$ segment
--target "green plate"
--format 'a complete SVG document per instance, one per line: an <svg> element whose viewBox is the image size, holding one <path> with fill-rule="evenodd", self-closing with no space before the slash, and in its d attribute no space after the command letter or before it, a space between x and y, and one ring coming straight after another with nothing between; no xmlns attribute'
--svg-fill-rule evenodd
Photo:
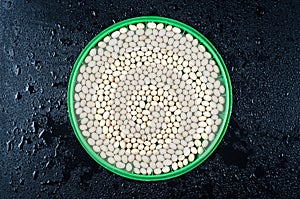
<svg viewBox="0 0 300 199"><path fill-rule="evenodd" d="M92 39L80 54L76 61L69 80L68 89L68 111L72 126L76 136L83 147L90 156L99 164L112 172L124 177L135 180L148 181L154 181L165 180L182 175L197 167L209 157L217 147L225 134L230 118L232 107L232 91L230 79L226 66L222 58L214 46L209 41L209 40L193 28L181 22L167 18L155 16L142 16L144 17L131 18L112 25L98 34L97 36ZM149 22L153 22L165 24L180 28L185 33L189 33L195 38L199 40L199 43L206 47L207 50L211 53L213 58L219 67L221 75L220 79L223 83L226 91L224 96L226 100L224 112L219 115L223 120L216 135L214 140L209 145L201 155L197 155L195 161L175 171L171 171L168 173L156 175L148 175L136 174L117 168L101 158L100 155L94 152L83 136L78 126L74 108L74 90L76 83L76 79L81 65L91 49L96 46L98 42L102 40L106 36L119 29L122 27L128 27L130 24L145 23Z"/></svg>

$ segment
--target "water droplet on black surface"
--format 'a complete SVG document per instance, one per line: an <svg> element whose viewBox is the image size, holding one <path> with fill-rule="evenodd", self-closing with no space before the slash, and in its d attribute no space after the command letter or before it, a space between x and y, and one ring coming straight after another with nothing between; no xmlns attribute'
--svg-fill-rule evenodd
<svg viewBox="0 0 300 199"><path fill-rule="evenodd" d="M265 174L265 173L264 169L260 166L256 168L254 174L257 178L260 178L264 176Z"/></svg>
<svg viewBox="0 0 300 199"><path fill-rule="evenodd" d="M217 21L216 26L219 30L222 26L223 25L219 22L218 23Z"/></svg>
<svg viewBox="0 0 300 199"><path fill-rule="evenodd" d="M32 175L34 180L36 180L38 176L38 171L36 170L34 171L33 171Z"/></svg>
<svg viewBox="0 0 300 199"><path fill-rule="evenodd" d="M39 129L39 133L38 137L41 138L42 138L43 135L45 131L43 128L41 128Z"/></svg>
<svg viewBox="0 0 300 199"><path fill-rule="evenodd" d="M61 143L58 143L55 148L54 155L54 157L57 157L57 151L60 144Z"/></svg>
<svg viewBox="0 0 300 199"><path fill-rule="evenodd" d="M15 135L20 134L22 130L23 129L17 128L19 127L14 127L12 130L12 134ZM14 125L15 125L15 124L14 123Z"/></svg>
<svg viewBox="0 0 300 199"><path fill-rule="evenodd" d="M28 91L30 95L31 94L32 94L36 92L34 88L35 87L29 84L27 84L26 87L26 91Z"/></svg>
<svg viewBox="0 0 300 199"><path fill-rule="evenodd" d="M7 148L7 150L8 152L12 150L13 148L13 146L14 138L6 142Z"/></svg>
<svg viewBox="0 0 300 199"><path fill-rule="evenodd" d="M20 75L21 71L21 69L19 65L15 65L13 69L14 72L16 76Z"/></svg>
<svg viewBox="0 0 300 199"><path fill-rule="evenodd" d="M75 61L75 56L73 55L70 56L66 58L68 59L66 59L69 63L73 64Z"/></svg>
<svg viewBox="0 0 300 199"><path fill-rule="evenodd" d="M36 132L36 123L34 122L33 121L30 127L30 131L32 132Z"/></svg>
<svg viewBox="0 0 300 199"><path fill-rule="evenodd" d="M78 6L84 6L85 4L86 3L80 1L76 4L78 4Z"/></svg>
<svg viewBox="0 0 300 199"><path fill-rule="evenodd" d="M33 52L29 52L27 57L27 61L28 60L34 59L35 55Z"/></svg>
<svg viewBox="0 0 300 199"><path fill-rule="evenodd" d="M66 46L70 46L74 43L73 42L70 38L63 38L59 39L60 43Z"/></svg>
<svg viewBox="0 0 300 199"><path fill-rule="evenodd" d="M22 150L23 148L25 138L26 137L22 136L20 141L18 145L18 148Z"/></svg>
<svg viewBox="0 0 300 199"><path fill-rule="evenodd" d="M54 71L50 71L50 73L54 80L58 79L57 78L56 73L55 75Z"/></svg>
<svg viewBox="0 0 300 199"><path fill-rule="evenodd" d="M180 9L178 5L175 4L170 7L175 11L179 11Z"/></svg>
<svg viewBox="0 0 300 199"><path fill-rule="evenodd" d="M262 41L261 37L258 37L255 41L256 44L259 45L260 45Z"/></svg>
<svg viewBox="0 0 300 199"><path fill-rule="evenodd" d="M24 179L22 177L20 180L19 178L19 183L22 185L24 185Z"/></svg>
<svg viewBox="0 0 300 199"><path fill-rule="evenodd" d="M15 96L16 101L17 100L19 100L23 97L22 96L20 92L17 92Z"/></svg>
<svg viewBox="0 0 300 199"><path fill-rule="evenodd" d="M12 58L15 54L14 50L11 48L8 50L8 55Z"/></svg>
<svg viewBox="0 0 300 199"><path fill-rule="evenodd" d="M42 68L42 64L41 63L43 62L36 60L34 60L30 63L34 66L36 66L34 67L38 70Z"/></svg>
<svg viewBox="0 0 300 199"><path fill-rule="evenodd" d="M54 164L50 159L46 164L46 168L50 168L49 169L53 168Z"/></svg>
<svg viewBox="0 0 300 199"><path fill-rule="evenodd" d="M62 29L64 27L59 23L57 24L56 24L59 29Z"/></svg>
<svg viewBox="0 0 300 199"><path fill-rule="evenodd" d="M52 52L48 52L48 55L51 57L55 57L56 56L56 52L54 51Z"/></svg>
<svg viewBox="0 0 300 199"><path fill-rule="evenodd" d="M32 154L35 154L36 151L39 145L40 144L34 144L33 148L32 149Z"/></svg>
<svg viewBox="0 0 300 199"><path fill-rule="evenodd" d="M91 12L92 15L96 17L96 13L93 9Z"/></svg>
<svg viewBox="0 0 300 199"><path fill-rule="evenodd" d="M236 174L234 174L234 177L236 181L239 181L240 179L238 175Z"/></svg>
<svg viewBox="0 0 300 199"><path fill-rule="evenodd" d="M263 7L259 6L257 6L256 9L256 15L260 17L264 15L265 13L265 9Z"/></svg>
<svg viewBox="0 0 300 199"><path fill-rule="evenodd" d="M46 112L48 113L51 112L51 107L50 106L46 108Z"/></svg>
<svg viewBox="0 0 300 199"><path fill-rule="evenodd" d="M51 37L54 37L56 35L56 31L55 30L51 30L50 33L51 33Z"/></svg>
<svg viewBox="0 0 300 199"><path fill-rule="evenodd" d="M48 188L47 187L43 187L39 190L42 192L44 192L48 190ZM41 184L42 184L42 183L41 182Z"/></svg>
<svg viewBox="0 0 300 199"><path fill-rule="evenodd" d="M51 84L52 87L56 87L59 88L57 87L67 88L68 84L68 82L55 82Z"/></svg>
<svg viewBox="0 0 300 199"><path fill-rule="evenodd" d="M18 187L14 187L13 190L14 192L18 193Z"/></svg>

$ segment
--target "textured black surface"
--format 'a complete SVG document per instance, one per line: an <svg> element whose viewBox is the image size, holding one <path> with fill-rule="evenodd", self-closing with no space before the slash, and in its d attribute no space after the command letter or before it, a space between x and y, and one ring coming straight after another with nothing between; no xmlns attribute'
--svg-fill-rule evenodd
<svg viewBox="0 0 300 199"><path fill-rule="evenodd" d="M86 2L1 0L0 30L1 66L0 131L1 135L0 146L1 155L0 164L0 198L30 198L41 197L74 198L95 196L101 198L107 197L164 198L237 198L295 198L300 197L299 169L300 161L300 92L299 88L300 80L300 45L300 8L299 1L227 1L173 1L88 1ZM74 135L68 118L66 98L68 79L76 58L87 43L98 33L113 23L132 17L143 15L156 15L174 18L194 27L206 36L218 48L226 63L232 80L234 101L232 117L227 133L217 150L205 163L182 177L162 182L138 182L125 179L105 170L90 158L82 148Z"/></svg>

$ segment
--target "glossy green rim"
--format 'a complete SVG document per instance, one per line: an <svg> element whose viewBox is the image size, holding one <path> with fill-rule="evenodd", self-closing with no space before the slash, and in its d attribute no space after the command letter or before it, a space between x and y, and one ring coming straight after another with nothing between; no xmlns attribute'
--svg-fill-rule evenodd
<svg viewBox="0 0 300 199"><path fill-rule="evenodd" d="M209 41L209 40L193 28L181 22L167 18L155 16L144 16L142 17L132 18L117 23L100 32L97 36L92 39L80 54L76 61L69 80L68 89L68 111L72 126L76 136L79 141L88 154L98 163L105 168L112 172L124 177L135 180L148 181L155 181L171 179L186 173L198 166L208 158L218 146L226 132L230 118L232 107L232 91L230 79L226 66L222 58L214 46ZM117 168L104 160L92 149L83 136L78 126L78 125L74 109L74 89L76 82L76 78L80 67L85 58L93 47L106 36L119 29L122 27L127 26L131 24L135 24L140 22L145 23L150 22L163 23L169 25L175 26L181 29L197 38L201 44L205 46L207 50L211 53L213 57L220 69L221 75L220 79L224 84L226 92L224 96L226 100L224 112L220 114L223 119L215 138L209 145L201 155L198 155L194 162L190 163L186 166L175 171L171 171L168 173L156 175L144 175L131 173Z"/></svg>

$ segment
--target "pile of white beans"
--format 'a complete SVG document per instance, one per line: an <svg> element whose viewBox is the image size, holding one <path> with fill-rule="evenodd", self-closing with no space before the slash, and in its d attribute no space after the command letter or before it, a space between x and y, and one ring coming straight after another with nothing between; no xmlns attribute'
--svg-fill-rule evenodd
<svg viewBox="0 0 300 199"><path fill-rule="evenodd" d="M100 157L116 167L132 173L147 175L156 175L177 170L194 161L208 146L214 139L222 120L219 115L223 112L225 101L225 88L220 78L219 68L208 51L190 34L184 34L181 29L160 23L140 23L121 28L101 40L96 47L92 48L79 70L75 87L75 112L78 118L78 124L82 134L92 148Z"/></svg>

